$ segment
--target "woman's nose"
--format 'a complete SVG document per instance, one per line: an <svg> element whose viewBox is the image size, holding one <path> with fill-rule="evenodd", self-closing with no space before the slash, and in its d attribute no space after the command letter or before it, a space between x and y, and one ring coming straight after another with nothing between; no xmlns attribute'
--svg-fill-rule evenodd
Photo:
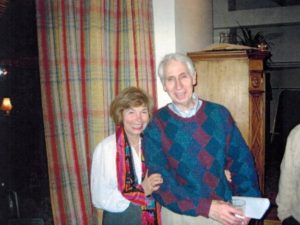
<svg viewBox="0 0 300 225"><path fill-rule="evenodd" d="M137 121L141 121L142 119L142 114L141 113L137 113L136 118Z"/></svg>

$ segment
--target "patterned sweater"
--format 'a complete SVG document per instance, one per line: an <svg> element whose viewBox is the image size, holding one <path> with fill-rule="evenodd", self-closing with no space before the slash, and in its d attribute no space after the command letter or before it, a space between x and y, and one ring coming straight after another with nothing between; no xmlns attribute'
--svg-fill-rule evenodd
<svg viewBox="0 0 300 225"><path fill-rule="evenodd" d="M257 176L252 155L228 110L223 106L204 100L202 106L195 115L189 118L182 118L176 114L166 106L160 109L154 116L148 125L144 132L143 145L146 163L149 168L149 174L157 172L162 174L164 181L159 190L153 194L157 201L163 206L177 213L194 216L202 215L208 217L210 206L212 200L219 200L230 201L232 195L249 196L260 196ZM232 183L228 183L224 171L226 169L230 170L232 178Z"/></svg>

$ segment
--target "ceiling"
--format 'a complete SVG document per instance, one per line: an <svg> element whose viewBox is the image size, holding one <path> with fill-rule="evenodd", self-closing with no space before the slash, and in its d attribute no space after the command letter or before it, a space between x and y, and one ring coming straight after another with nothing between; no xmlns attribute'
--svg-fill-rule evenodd
<svg viewBox="0 0 300 225"><path fill-rule="evenodd" d="M252 9L267 8L280 7L293 6L300 5L300 1L298 0L228 0L229 9L230 11L235 10L245 10Z"/></svg>
<svg viewBox="0 0 300 225"><path fill-rule="evenodd" d="M300 1L298 0L271 0L276 3L280 6L288 6L299 5L300 3Z"/></svg>

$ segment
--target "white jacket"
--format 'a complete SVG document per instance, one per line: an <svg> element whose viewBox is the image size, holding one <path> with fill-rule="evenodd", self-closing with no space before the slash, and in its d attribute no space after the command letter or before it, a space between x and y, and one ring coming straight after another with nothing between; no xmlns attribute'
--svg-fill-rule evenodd
<svg viewBox="0 0 300 225"><path fill-rule="evenodd" d="M300 200L300 124L293 128L288 137L286 146L284 156L281 163L281 168L280 166L281 171L279 185L279 190L278 194L276 198L276 202L278 206L278 216L280 219L282 221L288 217L293 216L300 223L300 206L299 208Z"/></svg>
<svg viewBox="0 0 300 225"><path fill-rule="evenodd" d="M92 202L95 207L111 212L122 212L128 208L130 201L124 198L118 189L116 167L116 138L115 133L105 139L97 145L93 154L92 164L91 171L91 192ZM134 149L132 149L132 153L134 161L135 171L137 175L139 183L141 182L141 177L142 171L141 160Z"/></svg>

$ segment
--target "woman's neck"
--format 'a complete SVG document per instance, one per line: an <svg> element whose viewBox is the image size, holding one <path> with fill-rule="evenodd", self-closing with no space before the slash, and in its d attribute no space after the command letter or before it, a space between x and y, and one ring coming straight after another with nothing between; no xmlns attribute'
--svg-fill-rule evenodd
<svg viewBox="0 0 300 225"><path fill-rule="evenodd" d="M134 136L128 137L128 139L130 146L134 148L138 155L140 152L140 136L138 135L139 136Z"/></svg>

